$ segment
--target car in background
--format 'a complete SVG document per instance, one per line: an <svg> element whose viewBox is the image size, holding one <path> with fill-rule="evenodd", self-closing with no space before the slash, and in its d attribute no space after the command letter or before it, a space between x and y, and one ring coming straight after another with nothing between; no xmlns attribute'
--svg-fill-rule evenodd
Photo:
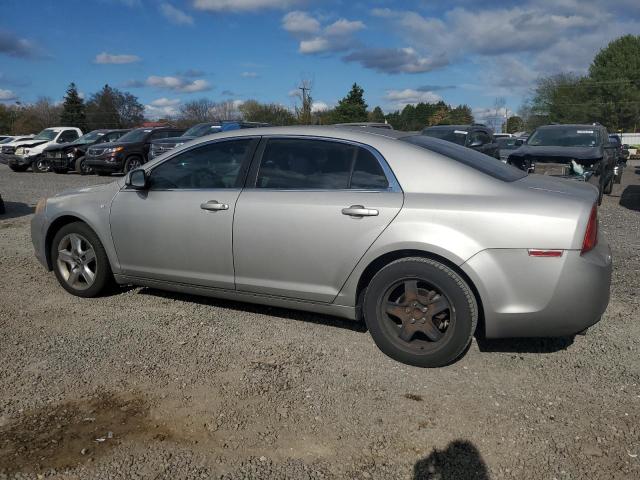
<svg viewBox="0 0 640 480"><path fill-rule="evenodd" d="M94 130L69 143L52 145L46 148L42 153L55 173L63 174L73 170L83 175L92 173L91 168L86 165L85 160L85 155L87 148L91 145L99 143L107 143L115 141L130 130L122 129L113 130L105 129Z"/></svg>
<svg viewBox="0 0 640 480"><path fill-rule="evenodd" d="M508 157L512 151L520 147L524 142L520 139L513 137L498 137L496 140L497 144L498 142L500 159L503 163L507 163Z"/></svg>
<svg viewBox="0 0 640 480"><path fill-rule="evenodd" d="M554 124L539 127L532 133L525 144L510 154L507 162L526 172L554 176L563 178L588 182L597 187L599 193L598 198L598 205L602 200L603 194L611 194L615 179L614 168L616 164L616 155L615 146L610 143L607 130L600 124Z"/></svg>
<svg viewBox="0 0 640 480"><path fill-rule="evenodd" d="M9 138L12 138L12 136L8 135L0 135L0 144L5 140Z"/></svg>
<svg viewBox="0 0 640 480"><path fill-rule="evenodd" d="M173 137L162 139L152 141L151 147L149 153L149 160L150 160L172 149L196 138L210 134L240 129L251 128L266 127L271 125L265 123L237 121L224 121L220 122L206 122L194 125L190 128L182 135L178 137Z"/></svg>
<svg viewBox="0 0 640 480"><path fill-rule="evenodd" d="M13 171L22 172L31 167L33 172L38 173L46 172L50 170L50 166L48 162L42 154L45 148L51 145L67 143L73 141L82 136L82 132L79 128L73 127L51 127L43 130L31 139L18 142L13 155L9 155L8 164Z"/></svg>
<svg viewBox="0 0 640 480"><path fill-rule="evenodd" d="M391 124L380 122L354 122L350 123L340 123L332 125L338 127L352 127L373 128L393 130L393 126Z"/></svg>
<svg viewBox="0 0 640 480"><path fill-rule="evenodd" d="M9 155L13 155L17 146L21 144L21 142L32 139L35 136L32 134L30 135L20 135L9 137L4 140L0 142L0 161L3 163L7 163Z"/></svg>
<svg viewBox="0 0 640 480"><path fill-rule="evenodd" d="M422 135L380 129L297 126L232 131L198 138L152 161L110 184L80 188L39 200L30 226L36 257L68 293L84 298L100 296L114 283L141 286L336 315L353 320L364 320L378 348L394 359L417 366L436 367L454 362L468 347L480 322L485 337L568 336L582 331L599 321L608 304L612 269L611 253L598 226L595 190L584 184L528 174L459 145Z"/></svg>
<svg viewBox="0 0 640 480"><path fill-rule="evenodd" d="M614 184L620 184L622 179L627 160L629 156L628 145L622 144L622 138L617 134L609 134L609 141L611 145L615 147L616 156L616 160L614 168Z"/></svg>
<svg viewBox="0 0 640 480"><path fill-rule="evenodd" d="M130 131L121 137L116 142L95 144L88 148L85 157L85 165L94 170L97 175L106 176L115 173L127 173L132 170L138 168L146 162L151 144L155 140L181 136L185 130L173 127L154 127L150 128L137 128Z"/></svg>
<svg viewBox="0 0 640 480"><path fill-rule="evenodd" d="M500 159L498 143L494 139L492 130L484 125L480 124L473 124L471 125L443 125L428 127L424 128L421 133L427 136L437 138L464 146L497 159Z"/></svg>

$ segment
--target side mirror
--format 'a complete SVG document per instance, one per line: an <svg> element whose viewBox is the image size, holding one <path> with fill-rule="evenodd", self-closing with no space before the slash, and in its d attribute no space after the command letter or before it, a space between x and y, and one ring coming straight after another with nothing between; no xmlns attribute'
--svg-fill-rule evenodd
<svg viewBox="0 0 640 480"><path fill-rule="evenodd" d="M147 188L148 184L148 179L145 169L135 169L130 172L125 182L126 186L138 190L143 190Z"/></svg>

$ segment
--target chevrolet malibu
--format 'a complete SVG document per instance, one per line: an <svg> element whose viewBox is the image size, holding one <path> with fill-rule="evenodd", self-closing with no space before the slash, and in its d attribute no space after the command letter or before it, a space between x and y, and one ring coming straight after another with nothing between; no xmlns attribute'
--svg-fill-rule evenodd
<svg viewBox="0 0 640 480"><path fill-rule="evenodd" d="M32 237L38 259L70 294L95 298L114 284L128 284L317 312L365 321L376 344L387 356L415 366L434 367L449 364L464 352L477 329L488 338L567 336L582 332L598 321L608 305L612 263L609 248L598 231L597 210L598 191L591 185L525 173L488 156L442 140L419 135L362 128L308 127L280 127L236 131L199 138L163 155L109 184L69 191L39 201L32 222Z"/></svg>

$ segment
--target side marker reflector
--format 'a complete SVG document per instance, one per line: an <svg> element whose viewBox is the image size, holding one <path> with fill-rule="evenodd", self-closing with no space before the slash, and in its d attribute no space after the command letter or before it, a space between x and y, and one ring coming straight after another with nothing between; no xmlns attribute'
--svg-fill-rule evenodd
<svg viewBox="0 0 640 480"><path fill-rule="evenodd" d="M563 254L563 250L549 250L533 249L529 249L528 252L529 256L536 257L561 257Z"/></svg>

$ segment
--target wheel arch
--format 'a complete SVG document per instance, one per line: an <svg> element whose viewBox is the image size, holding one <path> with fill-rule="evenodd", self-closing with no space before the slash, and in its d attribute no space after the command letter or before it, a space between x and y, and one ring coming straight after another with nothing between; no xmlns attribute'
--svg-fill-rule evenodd
<svg viewBox="0 0 640 480"><path fill-rule="evenodd" d="M427 250L411 249L400 249L384 253L371 261L361 273L357 283L355 303L356 307L356 320L362 320L362 303L365 290L377 272L387 265L399 259L411 257L419 257L426 258L440 262L450 268L463 278L472 291L478 306L478 317L477 332L484 336L484 309L482 299L476 286L469 276L455 263L443 256Z"/></svg>

